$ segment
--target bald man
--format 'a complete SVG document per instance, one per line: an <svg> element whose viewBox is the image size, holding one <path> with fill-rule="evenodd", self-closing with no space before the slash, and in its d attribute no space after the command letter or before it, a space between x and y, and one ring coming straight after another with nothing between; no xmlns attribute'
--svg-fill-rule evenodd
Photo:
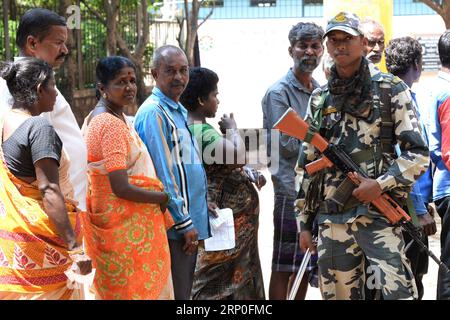
<svg viewBox="0 0 450 320"><path fill-rule="evenodd" d="M198 156L196 142L191 136L186 123L187 111L178 100L189 82L189 67L185 53L178 47L168 45L159 48L155 51L151 71L156 83L151 95L146 99L137 112L135 120L135 128L141 138L146 145L154 164L157 175L163 184L165 191L171 196L167 207L175 223L168 231L168 235L171 258L172 276L176 300L190 300L199 241L210 237L207 203L207 184L206 175L201 161Z"/></svg>

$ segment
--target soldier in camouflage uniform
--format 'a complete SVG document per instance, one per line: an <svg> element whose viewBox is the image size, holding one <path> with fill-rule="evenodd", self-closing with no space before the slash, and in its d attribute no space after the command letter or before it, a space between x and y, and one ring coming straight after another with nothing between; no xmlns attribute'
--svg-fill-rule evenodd
<svg viewBox="0 0 450 320"><path fill-rule="evenodd" d="M410 91L401 80L389 74L382 73L361 55L366 41L359 29L359 20L357 16L347 13L341 13L328 22L326 33L328 51L335 64L332 68L328 84L312 93L307 114L307 121L318 129L319 133L333 143L341 146L370 178L358 177L362 184L349 193L349 200L339 206L333 199L343 190L339 187L345 179L345 175L335 167L326 169L309 176L305 172L297 206L302 209L299 215L301 233L300 244L303 250L309 249L316 250L311 238L312 221L317 218L319 224L318 255L320 289L324 299L364 299L365 272L369 273L368 281L375 287L381 288L384 300L417 298L416 287L404 249L404 243L400 228L394 226L369 203L387 191L400 202L405 200L412 184L425 170L429 161L428 150L419 130L417 119L412 109ZM311 144L304 142L298 165L302 167L320 156ZM396 157L393 145L399 143L401 155ZM369 262L371 266L364 266L364 256ZM387 111L392 122L385 122Z"/></svg>

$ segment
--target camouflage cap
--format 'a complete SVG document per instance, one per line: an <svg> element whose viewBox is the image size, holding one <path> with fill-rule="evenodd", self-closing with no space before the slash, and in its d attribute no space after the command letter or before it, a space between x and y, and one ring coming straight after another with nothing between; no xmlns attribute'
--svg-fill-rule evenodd
<svg viewBox="0 0 450 320"><path fill-rule="evenodd" d="M358 36L363 34L359 27L360 21L359 17L352 13L344 12L340 12L334 17L330 20L328 22L324 36L325 38L328 33L335 30L339 30L345 32L354 36Z"/></svg>

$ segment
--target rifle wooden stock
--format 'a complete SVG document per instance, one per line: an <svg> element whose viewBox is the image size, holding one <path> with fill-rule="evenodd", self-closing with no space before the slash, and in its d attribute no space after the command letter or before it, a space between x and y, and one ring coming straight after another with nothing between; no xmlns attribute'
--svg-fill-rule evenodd
<svg viewBox="0 0 450 320"><path fill-rule="evenodd" d="M275 124L273 128L279 130L284 133L288 135L296 138L302 141L304 141L308 131L309 126L293 109L289 108L281 118ZM313 145L322 153L328 146L328 142L321 136L317 133L315 133L312 138L310 142Z"/></svg>
<svg viewBox="0 0 450 320"><path fill-rule="evenodd" d="M306 165L305 168L308 174L311 175L316 172L324 169L327 168L334 166L334 163L327 158L326 156L322 156L322 157Z"/></svg>

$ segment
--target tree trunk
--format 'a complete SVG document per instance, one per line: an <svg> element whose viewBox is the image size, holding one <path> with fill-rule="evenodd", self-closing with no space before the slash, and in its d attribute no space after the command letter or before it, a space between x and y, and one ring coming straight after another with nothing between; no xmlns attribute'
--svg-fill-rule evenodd
<svg viewBox="0 0 450 320"><path fill-rule="evenodd" d="M198 23L199 11L204 0L192 0L189 7L189 0L184 0L184 17L181 19L177 19L180 27L180 33L178 37L178 41L181 47L185 52L190 66L197 66L197 60L200 61L199 56L196 60L195 47L198 41L197 36L198 30L203 23L211 16L213 12L214 6L211 7L210 11L203 20L200 24ZM186 34L184 43L182 43L182 34L183 30L184 22L186 22Z"/></svg>
<svg viewBox="0 0 450 320"><path fill-rule="evenodd" d="M443 19L447 30L450 29L450 0L444 0L442 5L443 7L443 15L441 15Z"/></svg>
<svg viewBox="0 0 450 320"><path fill-rule="evenodd" d="M185 11L186 31L186 35L185 42L183 48L185 52L190 66L195 66L194 47L198 29L198 16L200 5L199 0L192 0L191 6L188 5L188 0L185 0Z"/></svg>
<svg viewBox="0 0 450 320"><path fill-rule="evenodd" d="M123 54L133 61L136 66L136 77L137 93L136 100L138 105L142 104L146 98L145 83L144 79L145 77L145 73L143 61L146 46L148 45L149 39L149 18L147 8L147 0L140 0L138 7L139 14L137 15L141 18L137 26L137 34L138 38L134 53L132 53L127 44L123 39L118 29L116 35L117 43L119 47Z"/></svg>
<svg viewBox="0 0 450 320"><path fill-rule="evenodd" d="M84 72L83 68L84 62L83 64L82 43L82 32L81 28L75 31L76 35L77 58L77 67L78 85L78 89L84 89ZM80 0L78 0L77 4L80 8Z"/></svg>
<svg viewBox="0 0 450 320"><path fill-rule="evenodd" d="M3 0L3 17L4 35L5 55L5 61L11 60L10 38L9 33L9 11L10 1L8 0Z"/></svg>
<svg viewBox="0 0 450 320"><path fill-rule="evenodd" d="M136 25L137 41L134 52L131 52L130 48L126 42L122 37L119 26L119 20L120 0L103 0L103 13L91 7L89 2L85 0L81 0L86 6L107 28L107 55L109 56L117 54L118 50L123 55L133 61L136 66L137 96L137 103L140 104L145 100L146 96L144 79L145 77L143 62L145 50L149 41L149 17L147 9L148 5L147 0L139 0L137 11L138 9L137 19L140 19ZM106 19L104 19L105 15L106 11Z"/></svg>
<svg viewBox="0 0 450 320"><path fill-rule="evenodd" d="M421 0L421 3L422 2L428 6L438 14L441 16L444 21L447 30L450 28L450 0L442 0L442 4L440 4L434 0Z"/></svg>
<svg viewBox="0 0 450 320"><path fill-rule="evenodd" d="M140 63L136 64L137 68L137 100L138 106L144 102L147 97L145 82L144 54L150 39L149 30L150 26L149 17L147 9L147 0L141 0L138 10L139 10L141 18L141 23L138 24L139 28L138 33L139 37L135 52L135 59Z"/></svg>
<svg viewBox="0 0 450 320"><path fill-rule="evenodd" d="M106 10L106 16L107 38L107 56L117 55L117 39L116 35L118 31L118 27L117 26L118 22L117 20L119 12L119 0L104 0L104 7Z"/></svg>
<svg viewBox="0 0 450 320"><path fill-rule="evenodd" d="M144 102L147 97L146 91L145 80L144 82L145 73L144 69L143 62L141 59L140 62L136 61L134 61L134 62L136 66L136 83L137 89L136 100L137 106L139 106Z"/></svg>

